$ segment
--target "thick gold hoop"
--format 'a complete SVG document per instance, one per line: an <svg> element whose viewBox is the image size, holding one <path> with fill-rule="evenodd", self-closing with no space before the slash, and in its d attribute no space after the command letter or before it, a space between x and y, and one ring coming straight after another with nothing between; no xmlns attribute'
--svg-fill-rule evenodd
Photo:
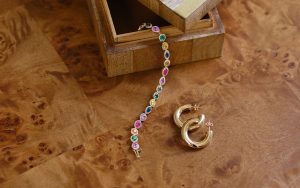
<svg viewBox="0 0 300 188"><path fill-rule="evenodd" d="M195 124L199 125L199 123L202 120L199 118L194 118L185 122L181 130L181 135L182 137L190 147L198 149L206 147L211 141L213 136L213 132L210 128L210 126L208 126L208 130L209 129L204 139L200 141L194 141L189 137L188 132L190 127ZM204 125L202 124L204 123L200 124L200 125Z"/></svg>
<svg viewBox="0 0 300 188"><path fill-rule="evenodd" d="M181 119L180 117L182 113L186 111L197 110L199 109L199 106L190 104L185 104L187 105L184 105L178 108L174 113L173 118L176 125L180 128L182 128L184 124L184 123ZM199 124L203 124L205 119L205 117L202 113L201 118L198 124L194 125L189 127L189 131L199 128L201 125Z"/></svg>

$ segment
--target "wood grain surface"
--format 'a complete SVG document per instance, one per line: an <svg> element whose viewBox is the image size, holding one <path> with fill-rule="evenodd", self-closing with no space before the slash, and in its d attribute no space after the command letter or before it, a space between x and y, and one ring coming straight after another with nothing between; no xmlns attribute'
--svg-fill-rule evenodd
<svg viewBox="0 0 300 188"><path fill-rule="evenodd" d="M300 187L300 79L299 75L300 41L300 2L291 0L284 1L240 1L226 0L218 7L227 32L225 39L223 57L219 59L172 67L164 91L155 109L146 122L141 133L142 158L137 161L129 148L129 129L151 95L160 73L158 70L111 78L105 76L102 59L99 55L87 6L84 0L34 0L23 5L11 6L1 12L0 81L0 145L1 187L130 187L187 187L191 188L208 187ZM172 114L179 105L198 102L202 104L201 109L215 123L213 143L208 147L199 151L190 150L182 143L179 129L173 124ZM44 124L38 124L42 118ZM7 1L0 1L4 6Z"/></svg>
<svg viewBox="0 0 300 188"><path fill-rule="evenodd" d="M217 6L222 0L137 0L140 2L151 10L165 19L170 23L178 28L183 31L188 31L198 22L199 18L203 18L209 11Z"/></svg>
<svg viewBox="0 0 300 188"><path fill-rule="evenodd" d="M172 10L177 14L178 14L182 17L185 18L189 17L192 13L196 11L197 9L198 8L206 2L207 0L171 0L160 0L161 2Z"/></svg>

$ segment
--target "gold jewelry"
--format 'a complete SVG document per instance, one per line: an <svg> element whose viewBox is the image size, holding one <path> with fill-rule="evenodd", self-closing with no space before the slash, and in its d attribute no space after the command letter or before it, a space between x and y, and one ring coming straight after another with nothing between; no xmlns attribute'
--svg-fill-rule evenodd
<svg viewBox="0 0 300 188"><path fill-rule="evenodd" d="M193 118L188 120L183 123L180 118L182 112L189 110L199 110L201 106L197 105L194 105L188 104L180 107L175 111L173 118L176 125L180 128L181 128L181 135L182 137L189 146L193 148L197 148L197 149L206 147L211 141L213 136L213 130L212 132L211 128L213 125L213 123L209 121L205 123L205 115L201 113L201 116L197 118ZM208 126L208 130L204 139L200 141L194 141L189 137L188 132L192 130L194 130L203 126L204 125Z"/></svg>
<svg viewBox="0 0 300 188"><path fill-rule="evenodd" d="M152 111L156 104L156 103L160 96L164 86L166 83L166 76L167 76L169 72L170 60L170 52L168 49L169 45L166 41L167 37L165 34L161 33L159 26L155 26L150 23L143 23L143 24L139 26L138 30L146 29L150 29L159 36L157 37L162 44L161 48L163 52L164 58L163 64L164 66L162 70L160 80L159 78L158 84L152 98L147 105L144 112L141 113L139 117L134 123L132 128L131 129L131 134L130 139L132 143L131 144L134 154L135 152L136 157L140 157L141 148L138 142L139 140L138 135L139 137L139 129L142 127L144 120L145 122L148 116Z"/></svg>
<svg viewBox="0 0 300 188"><path fill-rule="evenodd" d="M182 128L184 124L184 121L183 123L180 117L182 113L186 111L190 111L195 110L196 112L199 108L199 106L197 105L185 104L187 105L184 105L178 108L175 112L173 116L174 121L176 125L180 128ZM189 128L189 131L196 129L200 127L200 125L194 125Z"/></svg>

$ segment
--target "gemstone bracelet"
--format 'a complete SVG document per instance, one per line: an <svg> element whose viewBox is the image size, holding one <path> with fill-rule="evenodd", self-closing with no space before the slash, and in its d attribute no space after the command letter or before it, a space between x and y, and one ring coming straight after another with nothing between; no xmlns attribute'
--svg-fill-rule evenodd
<svg viewBox="0 0 300 188"><path fill-rule="evenodd" d="M141 113L139 119L134 122L134 126L131 130L131 135L130 139L132 143L132 145L131 146L136 156L136 157L140 157L141 148L138 142L138 134L139 130L142 126L142 122L146 121L147 117L152 111L152 110L155 106L158 99L161 93L166 82L166 76L167 76L169 72L170 60L170 53L168 49L169 46L167 42L165 42L167 37L166 36L166 35L161 33L159 28L158 26L154 26L153 27L151 23L144 23L140 26L139 26L138 30L147 29L151 29L155 34L156 32L159 36L159 40L162 44L162 49L164 53L164 57L165 59L164 63L164 67L162 70L162 76L159 80L159 83L153 95L153 98L149 101L149 105L146 107L145 112Z"/></svg>

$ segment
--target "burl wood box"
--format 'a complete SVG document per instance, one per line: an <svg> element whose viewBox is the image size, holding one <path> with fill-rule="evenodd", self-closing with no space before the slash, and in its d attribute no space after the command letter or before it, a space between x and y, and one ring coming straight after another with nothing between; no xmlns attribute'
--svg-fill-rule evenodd
<svg viewBox="0 0 300 188"><path fill-rule="evenodd" d="M177 26L169 23L171 17L168 18L169 22L162 18L157 11L164 12L164 8L158 9L147 1L139 0L87 0L89 5L90 10L96 32L104 63L109 77L147 70L158 68L163 66L163 52L161 48L161 44L158 39L158 35L149 30L138 31L138 26L145 22L149 22L160 27L162 33L166 33L169 46L169 50L171 54L170 60L172 65L187 63L207 59L221 57L224 38L224 28L216 8L210 10L203 18L203 11L206 9L207 5L203 7L199 6L202 11L198 12L198 19L193 21L193 24L182 25L180 29L180 23L194 19L194 15L183 18L183 22L178 22ZM157 1L165 1L163 0L152 0L152 2ZM186 0L177 0L178 3ZM195 0L203 2L207 0ZM175 19L173 23L177 22Z"/></svg>

